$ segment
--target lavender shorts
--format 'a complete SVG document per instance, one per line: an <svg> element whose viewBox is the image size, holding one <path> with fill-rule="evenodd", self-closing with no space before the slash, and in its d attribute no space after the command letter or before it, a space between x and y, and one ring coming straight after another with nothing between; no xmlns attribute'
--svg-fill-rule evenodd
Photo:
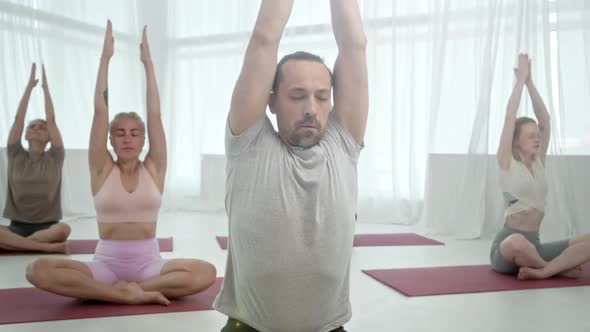
<svg viewBox="0 0 590 332"><path fill-rule="evenodd" d="M157 238L143 240L99 240L95 252L93 261L84 263L91 269L94 280L104 283L114 285L118 280L123 280L129 282L142 282L159 276L163 266L169 260L161 259Z"/></svg>

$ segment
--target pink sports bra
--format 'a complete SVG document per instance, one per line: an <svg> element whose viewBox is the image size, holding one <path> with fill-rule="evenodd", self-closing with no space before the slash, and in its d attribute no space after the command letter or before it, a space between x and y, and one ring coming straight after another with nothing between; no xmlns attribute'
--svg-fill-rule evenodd
<svg viewBox="0 0 590 332"><path fill-rule="evenodd" d="M151 176L142 163L140 163L138 184L134 192L130 193L126 191L121 182L120 171L119 167L115 165L99 191L94 197L94 205L96 210L98 223L148 222L157 222L158 211L161 205L161 194L154 182Z"/></svg>

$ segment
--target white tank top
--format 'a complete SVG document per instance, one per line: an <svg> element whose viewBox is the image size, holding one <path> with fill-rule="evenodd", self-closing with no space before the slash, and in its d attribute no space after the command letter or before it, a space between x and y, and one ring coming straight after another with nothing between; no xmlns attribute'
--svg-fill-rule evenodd
<svg viewBox="0 0 590 332"><path fill-rule="evenodd" d="M499 167L499 182L504 198L506 208L505 213L505 217L519 212L526 211L532 208L544 213L547 190L547 186L545 174L545 169L539 158L535 158L532 164L533 173L521 162L512 158L508 171Z"/></svg>

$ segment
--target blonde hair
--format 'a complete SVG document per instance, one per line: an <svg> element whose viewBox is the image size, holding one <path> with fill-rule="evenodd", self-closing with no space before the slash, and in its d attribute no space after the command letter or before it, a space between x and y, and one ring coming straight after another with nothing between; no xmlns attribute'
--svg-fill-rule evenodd
<svg viewBox="0 0 590 332"><path fill-rule="evenodd" d="M512 151L514 159L520 161L520 157L518 153L518 140L522 130L522 126L525 124L530 123L537 125L537 122L533 119L529 117L520 117L516 119L514 132L513 137Z"/></svg>
<svg viewBox="0 0 590 332"><path fill-rule="evenodd" d="M141 117L135 112L120 112L115 115L115 116L111 121L109 125L109 132L112 133L112 131L117 128L115 128L119 120L124 119L132 119L138 122L139 123L143 133L145 133L145 124Z"/></svg>

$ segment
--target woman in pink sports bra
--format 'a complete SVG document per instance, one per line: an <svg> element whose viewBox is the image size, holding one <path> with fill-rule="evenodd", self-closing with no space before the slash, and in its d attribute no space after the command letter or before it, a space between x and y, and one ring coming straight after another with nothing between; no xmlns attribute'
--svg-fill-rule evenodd
<svg viewBox="0 0 590 332"><path fill-rule="evenodd" d="M156 222L165 180L167 162L166 141L160 114L160 103L153 65L150 54L145 26L143 31L141 47L141 60L145 66L147 87L147 127L150 149L143 162L138 159L145 143L145 125L137 113L118 113L109 125L108 120L108 64L114 52L114 39L112 33L112 25L109 19L107 26L95 92L95 110L90 139L89 158L91 185L98 220L99 240L93 261L83 262L73 260L42 258L36 260L27 267L27 280L38 288L61 295L90 300L95 300L125 304L157 303L165 305L170 303L169 299L191 295L205 290L215 282L216 270L212 264L198 259L161 259L156 236ZM110 132L110 142L117 156L116 162L107 149L107 136Z"/></svg>

